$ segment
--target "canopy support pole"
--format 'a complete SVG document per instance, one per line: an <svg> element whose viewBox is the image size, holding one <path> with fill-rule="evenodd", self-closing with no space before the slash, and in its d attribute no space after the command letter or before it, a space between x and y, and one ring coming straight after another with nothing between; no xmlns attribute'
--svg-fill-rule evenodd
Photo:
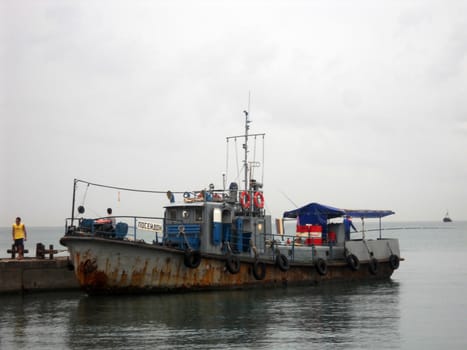
<svg viewBox="0 0 467 350"><path fill-rule="evenodd" d="M78 180L76 179L74 179L73 189L72 206L71 221L70 225L73 226L74 222L75 203L76 188Z"/></svg>
<svg viewBox="0 0 467 350"><path fill-rule="evenodd" d="M380 241L382 238L382 234L381 231L382 233L381 222L381 217L379 217L379 237Z"/></svg>
<svg viewBox="0 0 467 350"><path fill-rule="evenodd" d="M361 217L362 225L362 239L365 240L365 234L364 221L364 217Z"/></svg>

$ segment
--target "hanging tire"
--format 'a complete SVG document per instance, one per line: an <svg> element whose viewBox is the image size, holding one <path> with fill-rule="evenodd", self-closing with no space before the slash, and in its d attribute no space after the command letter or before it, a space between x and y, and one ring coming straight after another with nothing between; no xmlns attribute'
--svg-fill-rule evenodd
<svg viewBox="0 0 467 350"><path fill-rule="evenodd" d="M360 265L360 264L359 260L357 256L353 254L351 254L347 256L346 260L348 265L352 271L356 271L359 269Z"/></svg>
<svg viewBox="0 0 467 350"><path fill-rule="evenodd" d="M72 262L69 260L67 262L67 268L69 271L73 271L74 270L74 266Z"/></svg>
<svg viewBox="0 0 467 350"><path fill-rule="evenodd" d="M321 258L318 258L315 264L316 269L318 273L322 276L326 275L327 273L327 264L325 260Z"/></svg>
<svg viewBox="0 0 467 350"><path fill-rule="evenodd" d="M400 259L397 255L393 254L389 257L389 261L390 267L394 270L399 269Z"/></svg>
<svg viewBox="0 0 467 350"><path fill-rule="evenodd" d="M189 268L196 268L200 265L201 259L201 255L199 251L195 251L187 249L185 252L184 261L185 266Z"/></svg>
<svg viewBox="0 0 467 350"><path fill-rule="evenodd" d="M232 274L235 274L239 272L240 270L240 261L238 257L232 254L228 254L226 257L226 267L228 271Z"/></svg>
<svg viewBox="0 0 467 350"><path fill-rule="evenodd" d="M256 260L253 265L252 270L254 277L258 280L262 280L265 278L266 274L266 264L263 262Z"/></svg>
<svg viewBox="0 0 467 350"><path fill-rule="evenodd" d="M280 270L284 272L289 270L290 266L288 258L284 255L282 254L280 254L276 256L276 264L279 268Z"/></svg>
<svg viewBox="0 0 467 350"><path fill-rule="evenodd" d="M373 258L371 258L369 262L369 272L374 275L377 273L379 264L377 259Z"/></svg>

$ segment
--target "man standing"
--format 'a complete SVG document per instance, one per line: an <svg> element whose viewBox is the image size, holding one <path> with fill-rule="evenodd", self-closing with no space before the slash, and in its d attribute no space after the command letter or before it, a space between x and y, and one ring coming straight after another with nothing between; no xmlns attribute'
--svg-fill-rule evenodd
<svg viewBox="0 0 467 350"><path fill-rule="evenodd" d="M357 230L353 224L350 216L348 215L347 214L344 218L344 222L343 220L345 231L345 240L350 240L351 227L354 231L357 232Z"/></svg>
<svg viewBox="0 0 467 350"><path fill-rule="evenodd" d="M107 208L108 219L109 219L112 226L112 230L115 229L116 223L116 219L113 215L112 217L112 208Z"/></svg>
<svg viewBox="0 0 467 350"><path fill-rule="evenodd" d="M16 249L18 252L18 257L17 259L21 260L24 256L24 243L27 239L27 233L25 225L21 222L21 218L17 217L15 222L12 226L12 238L13 238Z"/></svg>

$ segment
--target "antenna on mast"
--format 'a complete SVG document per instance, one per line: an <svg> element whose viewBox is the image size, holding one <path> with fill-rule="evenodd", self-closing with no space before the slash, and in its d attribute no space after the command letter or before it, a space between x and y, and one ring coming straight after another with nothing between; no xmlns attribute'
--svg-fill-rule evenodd
<svg viewBox="0 0 467 350"><path fill-rule="evenodd" d="M245 115L245 133L244 138L245 136L245 141L243 145L244 151L244 173L245 191L248 191L248 137L249 123L251 122L248 118L249 115L248 111L242 111Z"/></svg>
<svg viewBox="0 0 467 350"><path fill-rule="evenodd" d="M249 117L250 105L251 92L249 90L248 105L248 109L243 111L245 115L245 143L243 144L244 152L244 173L245 191L248 191L248 139L249 123L252 121L247 117Z"/></svg>

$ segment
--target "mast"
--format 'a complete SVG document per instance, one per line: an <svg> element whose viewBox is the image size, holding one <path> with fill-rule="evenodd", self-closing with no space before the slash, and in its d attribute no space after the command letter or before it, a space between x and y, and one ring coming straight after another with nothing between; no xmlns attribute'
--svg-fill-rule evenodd
<svg viewBox="0 0 467 350"><path fill-rule="evenodd" d="M250 137L255 137L262 136L264 139L264 133L253 134L249 134L249 130L251 121L249 118L249 113L246 109L243 112L245 116L245 131L243 135L239 135L226 137L227 144L231 138L232 139L236 140L239 138L244 138L244 142L242 145L244 151L243 167L244 173L244 186L243 191L248 192L251 190L250 186L249 175L250 167L251 169L254 165L249 166L248 159L249 148L248 147L248 142ZM238 175L241 176L239 171ZM228 168L228 160L227 162L227 166ZM227 152L228 154L228 149ZM226 170L227 173L227 168ZM251 173L250 176L251 178Z"/></svg>
<svg viewBox="0 0 467 350"><path fill-rule="evenodd" d="M73 225L74 220L75 202L75 198L77 182L80 180L74 179L73 189L72 206L71 221L71 225Z"/></svg>
<svg viewBox="0 0 467 350"><path fill-rule="evenodd" d="M247 112L249 111L243 111L245 115L245 136L244 134L245 139L245 143L243 144L244 152L244 175L245 187L245 191L248 191L248 139L249 123L251 122L248 118L249 113Z"/></svg>

